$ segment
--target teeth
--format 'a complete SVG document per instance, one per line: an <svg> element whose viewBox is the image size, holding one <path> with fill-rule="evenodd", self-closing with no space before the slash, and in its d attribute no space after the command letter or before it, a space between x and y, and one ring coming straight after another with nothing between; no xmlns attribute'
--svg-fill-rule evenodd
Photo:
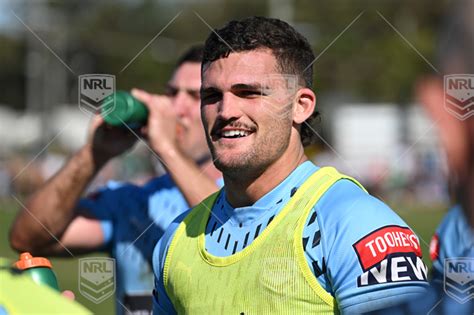
<svg viewBox="0 0 474 315"><path fill-rule="evenodd" d="M224 131L223 134L224 137L233 137L236 133L236 131L232 130L228 131Z"/></svg>
<svg viewBox="0 0 474 315"><path fill-rule="evenodd" d="M250 133L246 131L240 130L227 130L222 132L222 136L227 137L234 137L238 136L241 137L248 136Z"/></svg>

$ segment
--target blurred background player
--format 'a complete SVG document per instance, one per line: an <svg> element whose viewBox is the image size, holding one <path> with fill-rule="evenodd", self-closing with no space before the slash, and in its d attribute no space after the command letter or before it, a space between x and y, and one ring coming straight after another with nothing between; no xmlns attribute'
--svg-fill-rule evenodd
<svg viewBox="0 0 474 315"><path fill-rule="evenodd" d="M456 117L445 108L445 86L443 80L443 75L462 74L474 74L474 21L472 17L474 10L474 1L458 1L446 17L438 42L438 67L441 76L432 76L421 79L416 88L417 97L437 127L441 144L447 157L448 169L448 181L454 205L447 213L438 227L431 241L430 248L430 256L433 263L431 273L431 283L430 290L423 298L396 308L387 309L373 314L451 314L470 315L474 313L473 285L474 273L472 267L462 270L467 281L459 284L458 289L451 292L458 294L459 301L445 293L445 259L467 258L471 260L471 267L474 262L474 116ZM465 303L459 302L463 298Z"/></svg>
<svg viewBox="0 0 474 315"><path fill-rule="evenodd" d="M317 115L315 108L316 97L312 89L312 63L314 55L306 39L292 27L281 20L259 17L252 17L239 21L232 21L208 37L205 46L202 69L201 109L208 142L217 168L223 172L225 187L186 214L181 215L169 228L155 249L153 265L156 277L154 308L159 313L283 314L346 313L361 313L404 302L425 292L427 271L421 259L421 249L416 235L388 206L370 195L355 180L340 174L333 168L319 168L308 160L302 147L314 138L310 124ZM291 90L291 79L296 79L297 89Z"/></svg>
<svg viewBox="0 0 474 315"><path fill-rule="evenodd" d="M166 175L153 179L142 187L129 184L112 183L85 198L81 199L82 194L97 173L110 159L123 153L132 147L138 138L126 128L114 128L107 126L99 116L94 118L88 141L67 163L63 168L33 195L29 199L13 224L10 237L12 247L20 251L29 251L36 255L66 255L70 253L85 253L99 250L108 252L116 259L117 277L117 312L124 312L122 304L131 311L151 310L151 293L153 286L153 277L151 263L153 248L171 221L178 215L217 189L216 181L221 175L214 167L207 147L200 116L200 68L202 56L202 47L193 47L180 59L168 84L166 96L154 95L135 89L132 94L148 106L149 116L147 124L142 130L142 134L147 138L149 146L164 164L168 171ZM178 123L181 131L177 132Z"/></svg>
<svg viewBox="0 0 474 315"><path fill-rule="evenodd" d="M448 295L443 291L445 268L445 259L465 257L471 259L471 266L474 266L474 116L468 116L464 119L458 118L448 112L445 107L445 92L443 82L443 77L430 77L421 81L417 88L419 100L438 127L439 136L447 157L449 172L448 177L454 201L456 205L451 208L442 221L431 241L430 252L433 262L432 277L433 285L436 290L436 303L441 302L434 309L434 313L451 314L474 314L474 270L469 268L471 288L466 291L462 286L463 293L459 292L460 297L472 296L466 303L460 303ZM474 10L474 1L459 1L447 19L438 43L438 57L439 69L442 75L461 74L468 74L472 75L471 82L470 105L467 110L474 110L474 22L473 18Z"/></svg>

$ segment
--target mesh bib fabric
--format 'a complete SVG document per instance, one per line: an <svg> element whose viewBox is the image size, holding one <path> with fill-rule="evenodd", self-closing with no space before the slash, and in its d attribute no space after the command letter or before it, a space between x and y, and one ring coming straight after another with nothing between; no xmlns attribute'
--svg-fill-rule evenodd
<svg viewBox="0 0 474 315"><path fill-rule="evenodd" d="M337 172L334 168L325 167L318 170L306 180L287 204L261 234L249 245L241 251L233 255L225 257L214 256L205 250L205 230L212 207L219 192L212 195L195 207L179 226L170 244L166 258L163 272L165 289L178 314L333 314L338 312L335 299L321 287L312 272L306 260L302 243L303 228L310 211L320 198L334 183L343 178L351 180L360 186L356 181Z"/></svg>

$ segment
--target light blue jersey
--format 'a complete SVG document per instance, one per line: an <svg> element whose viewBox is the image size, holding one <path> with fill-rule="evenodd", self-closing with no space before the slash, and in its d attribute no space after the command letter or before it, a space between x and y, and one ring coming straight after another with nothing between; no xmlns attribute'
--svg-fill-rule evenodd
<svg viewBox="0 0 474 315"><path fill-rule="evenodd" d="M432 277L432 284L438 301L443 300L437 306L435 310L439 312L455 314L474 314L474 230L469 225L462 209L460 206L454 206L444 217L431 241L430 248L430 255L433 262ZM465 264L469 267L465 269L457 268Z"/></svg>
<svg viewBox="0 0 474 315"><path fill-rule="evenodd" d="M469 225L463 212L461 206L455 206L447 213L438 227L431 241L430 248L430 255L433 262L430 285L428 292L419 299L405 304L400 307L387 309L374 314L392 315L419 314L445 315L449 314L464 315L474 315L474 231Z"/></svg>
<svg viewBox="0 0 474 315"><path fill-rule="evenodd" d="M153 250L157 242L173 219L190 207L181 193L168 174L149 181L145 186L141 186L111 182L104 188L79 201L79 208L88 210L92 216L100 220L102 225L105 238L104 250L108 251L116 260L116 287L117 300L132 311L151 309L151 293L153 289L153 276L151 263ZM117 302L117 313L125 312L124 307Z"/></svg>
<svg viewBox="0 0 474 315"><path fill-rule="evenodd" d="M426 291L427 270L421 259L421 249L417 238L404 222L387 206L365 192L353 182L343 179L334 184L321 198L307 217L302 240L307 262L321 286L336 299L338 307L344 312L359 313L400 303ZM233 208L225 198L225 186L213 206L211 215L206 227L206 250L216 256L228 256L240 251L251 243L267 226L292 197L305 180L320 168L308 161L299 166L281 183L251 206L238 208ZM187 214L186 212L175 220L155 248L153 263L155 277L154 311L160 314L175 314L174 308L164 289L162 274L167 249L177 227Z"/></svg>

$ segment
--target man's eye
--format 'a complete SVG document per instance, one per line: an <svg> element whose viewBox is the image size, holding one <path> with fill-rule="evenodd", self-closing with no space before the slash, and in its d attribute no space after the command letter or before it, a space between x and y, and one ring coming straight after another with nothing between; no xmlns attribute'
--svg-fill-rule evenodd
<svg viewBox="0 0 474 315"><path fill-rule="evenodd" d="M192 98L196 100L200 99L200 92L198 91L189 91L188 93Z"/></svg>
<svg viewBox="0 0 474 315"><path fill-rule="evenodd" d="M239 91L237 94L238 96L243 97L251 97L258 96L262 95L262 91L256 90L246 90L242 91Z"/></svg>
<svg viewBox="0 0 474 315"><path fill-rule="evenodd" d="M178 91L178 89L172 88L168 88L166 91L166 95L170 97L173 97L177 95Z"/></svg>
<svg viewBox="0 0 474 315"><path fill-rule="evenodd" d="M201 99L205 102L212 103L216 101L217 101L220 96L220 94L218 93L204 93L206 94L202 94Z"/></svg>

